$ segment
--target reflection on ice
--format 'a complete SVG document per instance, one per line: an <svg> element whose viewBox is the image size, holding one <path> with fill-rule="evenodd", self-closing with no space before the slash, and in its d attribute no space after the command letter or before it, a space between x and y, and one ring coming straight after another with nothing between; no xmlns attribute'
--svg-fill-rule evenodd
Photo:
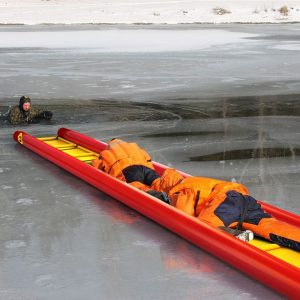
<svg viewBox="0 0 300 300"><path fill-rule="evenodd" d="M294 43L296 44L286 44L274 46L271 48L276 49L282 50L293 51L300 51L300 44L298 43Z"/></svg>
<svg viewBox="0 0 300 300"><path fill-rule="evenodd" d="M33 200L29 198L23 198L19 199L15 202L18 204L25 205L29 205L33 204L34 200Z"/></svg>
<svg viewBox="0 0 300 300"><path fill-rule="evenodd" d="M28 32L24 31L4 32L0 31L1 48L61 48L65 49L80 48L90 48L93 52L96 48L98 52L135 52L178 51L188 51L197 50L213 46L234 43L251 43L254 41L246 38L258 36L259 35L248 33L233 32L222 30L207 30L203 29L187 30L159 30L147 29L131 30L127 29L121 30L104 30L72 31L58 31Z"/></svg>
<svg viewBox="0 0 300 300"><path fill-rule="evenodd" d="M13 240L5 242L5 248L10 249L25 247L26 246L26 242L22 240Z"/></svg>

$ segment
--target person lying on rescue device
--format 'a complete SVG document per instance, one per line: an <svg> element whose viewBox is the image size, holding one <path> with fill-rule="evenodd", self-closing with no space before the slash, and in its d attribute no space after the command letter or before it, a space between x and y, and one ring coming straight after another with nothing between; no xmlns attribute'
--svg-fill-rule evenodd
<svg viewBox="0 0 300 300"><path fill-rule="evenodd" d="M155 180L159 180L159 176L154 169L150 155L145 150L141 148L135 143L129 143L119 139L112 139L108 144L105 150L101 151L99 159L92 160L92 166L122 181L126 182L135 187L159 199L164 202L169 203L169 200L165 192L151 189L151 186Z"/></svg>
<svg viewBox="0 0 300 300"><path fill-rule="evenodd" d="M262 237L274 243L300 251L300 230L296 227L280 221L276 219L264 211L256 199L249 195L248 189L243 185L239 183L228 182L210 178L200 177L192 177L184 178L179 172L174 169L166 169L160 179L153 182L151 188L158 191L163 191L168 195L171 205L186 213L214 226L226 231L234 235L239 234L240 230L253 232L257 236Z"/></svg>
<svg viewBox="0 0 300 300"><path fill-rule="evenodd" d="M12 124L28 124L36 122L39 119L45 119L50 120L54 114L50 111L46 111L31 106L31 99L27 96L22 96L19 101L19 105L16 105L11 108L8 114L8 121Z"/></svg>
<svg viewBox="0 0 300 300"><path fill-rule="evenodd" d="M269 214L265 212L255 198L251 197L247 188L243 185L238 183L228 182L210 178L200 177L192 177L184 178L176 169L166 169L161 177L155 172L150 156L147 152L134 143L128 143L118 139L114 139L109 142L106 150L102 151L99 158L93 161L92 165L120 180L127 182L139 189L154 194L157 192L156 197L184 212L216 227L226 231L240 239L247 241L251 239L251 233L264 238L280 245L286 246L300 251L300 232L298 228L283 222L277 220Z"/></svg>

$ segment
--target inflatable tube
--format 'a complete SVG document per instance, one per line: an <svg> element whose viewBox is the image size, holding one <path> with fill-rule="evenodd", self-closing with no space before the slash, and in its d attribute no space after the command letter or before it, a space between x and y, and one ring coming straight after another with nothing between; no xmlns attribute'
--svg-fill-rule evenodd
<svg viewBox="0 0 300 300"><path fill-rule="evenodd" d="M16 131L13 138L22 145L55 164L116 199L173 232L208 252L231 265L278 292L288 297L296 299L300 294L300 269L249 244L241 241L215 228L181 212L173 207L162 202L153 197L126 184L59 150L36 138L22 131ZM97 153L104 148L106 144L95 140L80 133L64 128L58 130L57 136L71 142ZM275 212L284 220L288 220L299 227L299 217L295 215L276 208L269 205L264 206ZM155 168L160 172L164 171L165 166L155 163Z"/></svg>
<svg viewBox="0 0 300 300"><path fill-rule="evenodd" d="M106 143L101 142L75 131L65 128L60 128L57 133L59 137L63 138L72 142L76 144L83 145L88 149L95 152L99 152L105 149ZM286 222L292 225L300 227L300 220L299 216L271 205L265 203L261 201L259 201L263 208L265 210L273 216L281 221ZM161 175L167 167L154 161L154 166L157 172ZM180 172L184 177L191 176L185 173Z"/></svg>

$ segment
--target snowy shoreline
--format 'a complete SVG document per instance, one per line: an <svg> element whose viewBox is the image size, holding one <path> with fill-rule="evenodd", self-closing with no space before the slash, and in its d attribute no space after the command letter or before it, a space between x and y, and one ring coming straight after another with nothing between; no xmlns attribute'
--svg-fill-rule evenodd
<svg viewBox="0 0 300 300"><path fill-rule="evenodd" d="M296 23L300 22L300 1L262 1L240 0L229 1L223 0L219 1L203 0L198 1L180 0L165 0L159 1L143 0L121 0L117 1L93 0L28 0L24 1L18 0L14 0L6 1L0 0L0 25L10 25L67 24L227 24L231 23L254 24L260 24Z"/></svg>

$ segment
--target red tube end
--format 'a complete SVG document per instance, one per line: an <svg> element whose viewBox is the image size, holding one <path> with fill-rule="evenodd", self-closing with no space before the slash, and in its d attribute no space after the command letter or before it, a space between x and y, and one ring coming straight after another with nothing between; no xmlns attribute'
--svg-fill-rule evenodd
<svg viewBox="0 0 300 300"><path fill-rule="evenodd" d="M20 143L20 142L19 138L21 133L23 134L27 134L25 132L18 130L19 131L15 131L13 135L13 138L16 142Z"/></svg>
<svg viewBox="0 0 300 300"><path fill-rule="evenodd" d="M68 128L63 128L63 127L59 129L57 133L58 136L60 137L64 137L67 132L70 131Z"/></svg>

